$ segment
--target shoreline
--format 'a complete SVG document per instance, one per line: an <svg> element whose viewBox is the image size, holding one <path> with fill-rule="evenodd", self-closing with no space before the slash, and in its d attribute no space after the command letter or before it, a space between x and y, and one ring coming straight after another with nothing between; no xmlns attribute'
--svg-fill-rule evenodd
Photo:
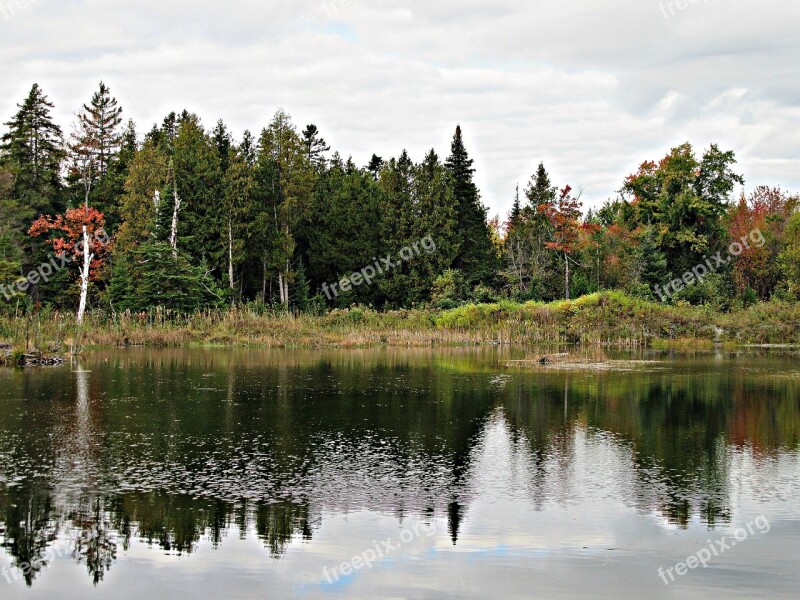
<svg viewBox="0 0 800 600"><path fill-rule="evenodd" d="M360 306L319 315L279 313L247 307L180 315L161 310L145 313L108 315L98 312L88 314L81 336L81 348L132 347L315 348L423 347L436 346L532 345L670 349L684 347L745 346L788 348L800 346L800 305L780 302L763 303L731 313L716 313L704 307L672 306L643 301L617 292L601 292L570 301L520 304L506 301L492 304L469 304L447 310L424 308L381 312ZM75 327L73 314L45 312L24 317L0 316L0 364L13 364L23 353L38 351L45 355L64 355L74 343Z"/></svg>

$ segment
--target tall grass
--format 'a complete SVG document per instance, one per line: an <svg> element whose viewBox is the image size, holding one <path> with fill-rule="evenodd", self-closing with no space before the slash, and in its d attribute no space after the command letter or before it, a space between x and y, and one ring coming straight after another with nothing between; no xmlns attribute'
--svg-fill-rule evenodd
<svg viewBox="0 0 800 600"><path fill-rule="evenodd" d="M87 346L122 346L139 345L169 347L192 345L275 347L341 347L506 344L579 344L619 347L638 347L667 342L684 343L691 340L745 343L800 343L800 305L778 303L763 304L730 315L720 315L701 307L675 307L638 300L617 292L602 292L577 299L546 304L533 302L522 304L506 301L494 304L466 305L446 311L419 309L381 312L365 308L334 310L323 315L294 314L251 305L222 310L181 314L162 309L147 312L110 314L97 312L87 314L82 332L82 343ZM0 342L12 343L15 349L63 352L73 344L75 334L74 315L44 310L27 316L0 315Z"/></svg>

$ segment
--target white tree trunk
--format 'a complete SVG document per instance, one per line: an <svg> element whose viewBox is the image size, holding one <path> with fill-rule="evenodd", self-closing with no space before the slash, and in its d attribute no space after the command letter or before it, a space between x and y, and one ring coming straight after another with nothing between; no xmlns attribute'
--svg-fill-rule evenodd
<svg viewBox="0 0 800 600"><path fill-rule="evenodd" d="M232 227L232 223L229 217L228 228L228 241L229 261L228 270L229 286L231 290L234 290L234 279L233 256L233 248Z"/></svg>
<svg viewBox="0 0 800 600"><path fill-rule="evenodd" d="M85 313L87 302L90 267L93 256L90 252L88 231L85 225L83 227L83 264L81 270L81 288L79 305L77 317L77 321L78 325L82 325Z"/></svg>
<svg viewBox="0 0 800 600"><path fill-rule="evenodd" d="M282 272L279 272L278 277L279 288L279 292L280 300L281 304L285 304L287 303L285 299L284 292L284 277Z"/></svg>
<svg viewBox="0 0 800 600"><path fill-rule="evenodd" d="M565 280L566 296L566 300L570 300L570 281L569 260L569 256L565 251L564 255L565 259Z"/></svg>
<svg viewBox="0 0 800 600"><path fill-rule="evenodd" d="M170 243L174 256L177 257L177 237L178 219L181 203L177 190L175 187L174 192L174 207L171 226Z"/></svg>
<svg viewBox="0 0 800 600"><path fill-rule="evenodd" d="M286 270L283 279L283 297L284 305L288 306L289 302L289 278L288 278L290 270L290 265L287 260L286 266Z"/></svg>

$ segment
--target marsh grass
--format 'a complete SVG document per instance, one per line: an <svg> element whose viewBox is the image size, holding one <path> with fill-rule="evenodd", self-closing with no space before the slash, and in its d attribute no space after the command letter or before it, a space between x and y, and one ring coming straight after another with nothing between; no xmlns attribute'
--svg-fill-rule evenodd
<svg viewBox="0 0 800 600"><path fill-rule="evenodd" d="M741 344L754 343L800 343L800 305L778 303L760 304L740 312L721 315L703 307L675 307L638 300L617 292L602 292L570 301L519 304L507 301L491 304L471 304L448 310L414 309L381 312L361 307L332 311L322 315L295 314L270 310L262 306L244 306L231 309L180 314L158 308L146 313L122 313L111 315L98 311L87 314L82 334L82 344L89 347L138 346L173 347L192 345L289 348L403 346L562 344L625 348L646 347L708 347L715 343ZM0 342L12 343L14 351L35 349L52 353L66 352L75 342L74 314L45 310L24 316L0 315Z"/></svg>

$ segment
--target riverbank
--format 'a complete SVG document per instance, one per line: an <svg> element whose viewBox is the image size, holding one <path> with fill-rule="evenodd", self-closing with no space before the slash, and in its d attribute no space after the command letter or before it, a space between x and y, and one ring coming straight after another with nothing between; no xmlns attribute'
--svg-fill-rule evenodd
<svg viewBox="0 0 800 600"><path fill-rule="evenodd" d="M183 315L158 310L145 314L89 314L80 336L83 347L145 346L174 347L191 345L292 348L509 344L576 344L623 348L638 347L667 347L675 345L750 344L800 344L800 305L775 302L760 304L737 312L721 315L704 307L670 306L642 301L617 292L604 292L569 301L518 304L511 302L463 306L449 310L416 309L381 312L363 308L332 311L323 315L293 315L248 307ZM0 344L6 344L0 360L11 363L21 352L34 349L52 353L66 352L75 342L76 331L73 314L43 312L25 317L0 316Z"/></svg>

